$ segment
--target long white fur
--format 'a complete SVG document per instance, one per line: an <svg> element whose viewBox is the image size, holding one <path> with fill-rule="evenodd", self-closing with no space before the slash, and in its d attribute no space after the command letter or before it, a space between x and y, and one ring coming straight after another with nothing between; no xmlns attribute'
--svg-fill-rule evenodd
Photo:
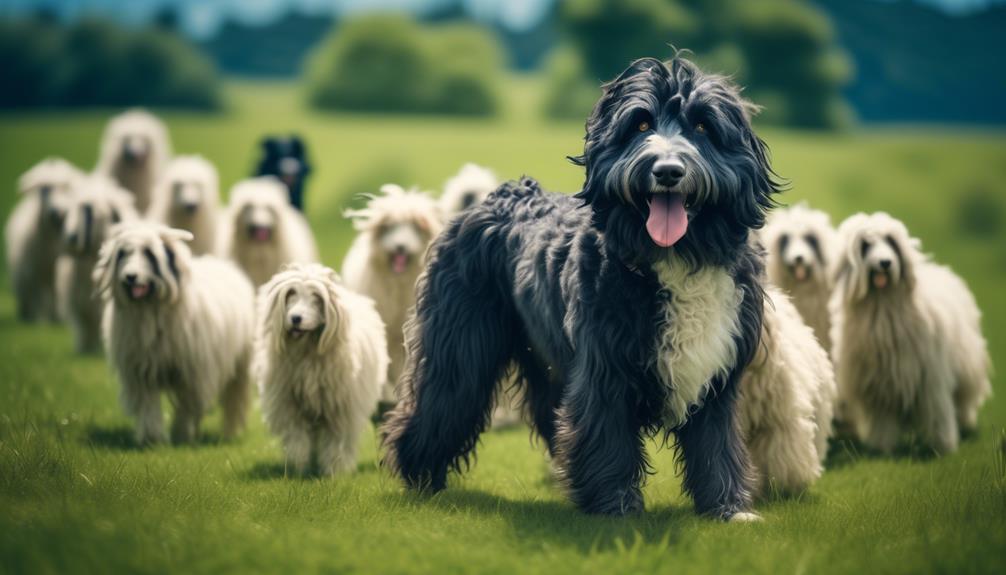
<svg viewBox="0 0 1006 575"><path fill-rule="evenodd" d="M157 117L142 109L131 109L114 117L108 122L102 137L99 159L94 172L108 176L133 193L136 197L136 208L141 214L145 214L151 202L154 185L165 167L172 154L171 140L167 128ZM128 149L143 152L145 157L141 163L133 163L126 158L124 152Z"/></svg>
<svg viewBox="0 0 1006 575"><path fill-rule="evenodd" d="M956 451L961 431L975 430L979 406L992 394L989 380L990 360L980 326L980 310L965 283L946 266L938 265L920 251L920 242L910 236L904 224L883 212L850 216L839 228L841 255L836 278L836 289L831 300L833 353L843 417L849 421L862 441L884 453L894 450L903 431L914 430L939 454ZM878 285L875 276L883 258L893 261L885 284Z"/></svg>
<svg viewBox="0 0 1006 575"><path fill-rule="evenodd" d="M73 189L85 175L66 160L52 157L41 161L22 175L18 183L18 190L22 197L8 218L4 229L7 266L16 300L19 320L31 322L40 320L57 321L59 317L55 285L55 272L62 245L62 226Z"/></svg>
<svg viewBox="0 0 1006 575"><path fill-rule="evenodd" d="M693 408L700 406L709 381L716 376L725 375L736 362L735 338L739 335L738 316L743 294L724 268L708 267L695 270L672 255L670 260L653 265L661 284L672 296L664 306L665 328L657 341L658 348L655 353L657 371L663 381L671 390L665 410L665 423L669 428L684 423Z"/></svg>
<svg viewBox="0 0 1006 575"><path fill-rule="evenodd" d="M219 178L216 167L200 155L176 156L169 163L155 185L151 204L147 214L149 218L173 228L187 230L195 236L189 246L194 255L210 254L215 247L217 226L219 218Z"/></svg>
<svg viewBox="0 0 1006 575"><path fill-rule="evenodd" d="M441 212L448 219L466 208L480 203L493 191L499 186L498 178L491 170L473 163L465 163L458 172L445 183L443 192L439 200Z"/></svg>
<svg viewBox="0 0 1006 575"><path fill-rule="evenodd" d="M408 312L415 304L415 282L425 263L426 252L430 243L442 229L443 223L438 205L429 195L414 189L407 191L393 183L381 187L381 195L371 197L364 209L346 211L347 217L352 218L358 234L343 262L342 276L348 287L373 299L387 329L388 350L391 360L387 385L382 393L382 400L392 402L397 401L395 386L404 364L405 356L403 326ZM412 256L407 267L401 274L394 272L389 263L390 251L400 240Z"/></svg>
<svg viewBox="0 0 1006 575"><path fill-rule="evenodd" d="M202 417L218 399L223 409L223 437L232 438L243 426L249 402L250 367L254 327L254 287L233 263L210 256L192 257L185 243L192 234L146 221L120 225L103 247L94 276L104 298L103 334L109 360L121 383L121 399L126 412L136 419L135 437L139 444L162 442L166 439L161 408L161 393L168 394L176 408L170 437L179 444L197 439ZM136 274L138 285L150 285L147 296L137 300L125 285L128 275ZM159 273L153 267L149 258L156 259Z"/></svg>
<svg viewBox="0 0 1006 575"><path fill-rule="evenodd" d="M789 294L803 319L813 329L814 334L826 350L830 350L830 320L828 305L832 290L832 269L836 256L836 245L835 231L826 212L812 209L804 202L789 208L774 210L760 234L767 253L766 267L769 280ZM817 242L817 251L808 237L814 238ZM803 278L798 277L798 273L806 274ZM818 250L823 261L818 260Z"/></svg>
<svg viewBox="0 0 1006 575"><path fill-rule="evenodd" d="M57 294L61 311L66 317L73 333L75 349L78 353L96 353L101 351L101 321L103 305L91 276L99 258L99 251L115 224L134 220L139 217L134 207L134 196L111 179L101 175L91 174L75 185L73 196L68 207L63 230L63 246L66 254L57 267ZM89 207L92 215L90 226L87 225L84 210Z"/></svg>
<svg viewBox="0 0 1006 575"><path fill-rule="evenodd" d="M288 462L299 474L308 471L314 453L320 472L325 475L355 471L357 446L386 382L389 361L383 323L371 300L344 287L334 271L318 264L292 264L260 288L258 298L258 329L255 350L255 373L262 399L262 408L267 427L282 440ZM290 319L298 317L297 325Z"/></svg>
<svg viewBox="0 0 1006 575"><path fill-rule="evenodd" d="M832 429L833 406L837 392L833 368L826 352L805 323L790 298L775 286L767 286L761 343L741 382L738 403L739 422L756 472L757 490L763 493L771 489L792 493L807 489L821 474Z"/></svg>
<svg viewBox="0 0 1006 575"><path fill-rule="evenodd" d="M216 253L237 263L248 275L256 286L264 284L287 263L314 263L319 261L315 240L308 223L302 214L289 204L287 190L281 181L270 175L245 180L232 187L229 205L219 229ZM272 235L269 241L252 241L247 228L250 223L272 226Z"/></svg>

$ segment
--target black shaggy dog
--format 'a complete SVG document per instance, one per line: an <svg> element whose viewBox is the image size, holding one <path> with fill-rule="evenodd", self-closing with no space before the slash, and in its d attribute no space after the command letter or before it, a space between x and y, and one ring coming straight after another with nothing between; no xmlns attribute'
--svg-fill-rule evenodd
<svg viewBox="0 0 1006 575"><path fill-rule="evenodd" d="M544 193L532 178L504 184L483 203L454 219L432 247L427 270L418 280L416 315L407 326L409 359L400 387L404 395L384 426L385 463L412 488L443 490L449 469L462 470L487 424L496 387L511 364L518 367L535 430L545 439L560 480L582 511L622 515L643 510L641 486L649 469L643 439L660 431L676 436L686 489L700 512L725 519L750 520L749 460L735 420L735 400L739 378L758 344L762 318L761 258L747 245L750 229L760 227L777 187L764 143L751 131L751 107L725 78L705 74L684 58L638 60L607 86L586 125L585 153L572 161L587 168L585 186L575 197Z"/></svg>
<svg viewBox="0 0 1006 575"><path fill-rule="evenodd" d="M293 135L289 137L268 136L261 141L262 155L255 171L255 176L274 176L281 180L288 189L290 203L300 211L304 211L304 189L306 180L311 171L309 160L305 144L299 136Z"/></svg>

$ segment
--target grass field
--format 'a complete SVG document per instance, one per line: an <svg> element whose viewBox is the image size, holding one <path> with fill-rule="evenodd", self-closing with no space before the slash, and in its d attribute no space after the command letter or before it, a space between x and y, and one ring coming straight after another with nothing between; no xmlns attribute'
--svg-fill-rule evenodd
<svg viewBox="0 0 1006 575"><path fill-rule="evenodd" d="M674 472L672 452L652 446L657 472L646 485L647 514L623 519L588 517L575 511L550 480L547 462L524 428L487 434L472 472L432 499L409 495L375 466L374 435L367 435L356 476L328 480L284 478L281 449L266 434L256 411L248 432L236 443L216 441L217 417L210 418L208 439L196 447L135 449L104 359L74 357L67 329L56 326L19 326L13 321L13 303L5 280L0 292L0 573L202 572L515 572L528 573L745 571L778 573L885 572L1006 572L1006 402L1003 388L981 413L981 432L952 456L935 460L911 445L895 458L877 458L847 443L836 443L824 478L800 499L763 502L761 525L726 525L695 516ZM515 83L513 105L502 118L492 121L318 115L305 111L289 86L233 84L231 111L218 117L167 113L177 152L204 154L218 164L226 186L251 170L254 145L263 132L297 130L309 138L317 170L307 198L326 264L338 265L352 232L340 209L386 180L437 188L464 160L486 163L508 178L530 173L554 190L576 190L583 174L563 158L581 149L582 127L576 124L543 124L534 116L534 84ZM778 172L793 182L783 201L806 199L831 212L836 221L855 211L885 209L904 219L926 248L966 277L985 313L985 327L995 364L1006 365L1006 135L946 130L885 130L832 135L765 130ZM9 190L0 196L0 213L9 213L16 176L43 155L58 154L84 166L92 166L105 113L0 116L0 179Z"/></svg>

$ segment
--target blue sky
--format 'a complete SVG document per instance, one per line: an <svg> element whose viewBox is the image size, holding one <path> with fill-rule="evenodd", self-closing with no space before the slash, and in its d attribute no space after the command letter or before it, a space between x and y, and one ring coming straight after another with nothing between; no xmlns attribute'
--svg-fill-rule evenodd
<svg viewBox="0 0 1006 575"><path fill-rule="evenodd" d="M416 13L450 3L452 0L0 0L0 14L22 13L43 6L55 8L66 17L71 18L84 14L110 15L125 22L145 22L162 6L168 4L177 6L185 29L194 36L201 37L212 35L224 19L235 18L247 22L267 22L295 7L307 13L329 13L342 14L384 10L396 10ZM555 0L462 0L470 15L479 20L501 23L515 31L530 28L544 16ZM918 0L942 8L950 12L967 12L1001 0Z"/></svg>

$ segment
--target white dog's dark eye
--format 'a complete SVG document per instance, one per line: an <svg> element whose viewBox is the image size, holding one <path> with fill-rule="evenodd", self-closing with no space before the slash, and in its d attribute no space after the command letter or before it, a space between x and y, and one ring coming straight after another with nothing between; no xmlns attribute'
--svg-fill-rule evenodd
<svg viewBox="0 0 1006 575"><path fill-rule="evenodd" d="M789 237L788 234L782 234L778 240L779 246L780 251L784 251L788 245L789 241Z"/></svg>
<svg viewBox="0 0 1006 575"><path fill-rule="evenodd" d="M860 247L861 257L865 257L869 249L870 245L866 240L861 240Z"/></svg>
<svg viewBox="0 0 1006 575"><path fill-rule="evenodd" d="M639 124L638 128L640 132L644 132L649 131L651 127L649 122L647 121L643 121Z"/></svg>

